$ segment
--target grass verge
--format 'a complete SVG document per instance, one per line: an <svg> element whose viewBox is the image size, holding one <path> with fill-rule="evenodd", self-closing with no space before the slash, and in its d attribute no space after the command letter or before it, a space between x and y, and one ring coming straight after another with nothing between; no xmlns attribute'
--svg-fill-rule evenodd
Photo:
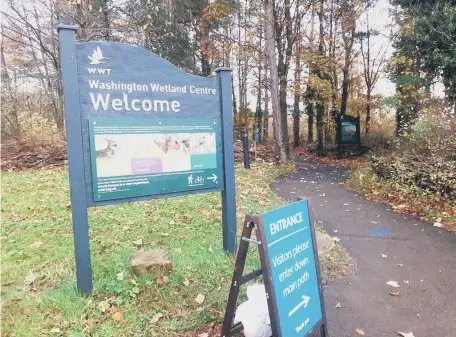
<svg viewBox="0 0 456 337"><path fill-rule="evenodd" d="M2 253L2 336L29 337L51 336L132 337L183 335L187 331L222 321L235 259L222 251L221 215L220 193L193 195L170 199L131 203L89 209L92 266L94 281L94 293L88 297L79 296L75 288L74 256L67 170L53 169L5 173L2 178L3 190L1 247ZM293 170L291 166L255 163L250 171L237 166L236 171L238 223L242 223L245 214L251 211L263 211L280 206L285 203L270 190L269 184L279 176ZM168 278L157 279L150 275L138 277L132 274L129 267L129 257L136 249L168 248L175 268ZM247 271L255 269L259 265L258 256L253 249L247 262ZM338 274L333 267L322 260L322 275ZM198 304L195 300L199 293L204 296L204 303Z"/></svg>
<svg viewBox="0 0 456 337"><path fill-rule="evenodd" d="M369 168L364 167L356 169L352 171L346 185L350 188L358 192L364 193L369 200L374 200L390 204L397 211L421 217L422 219L432 223L441 223L448 231L456 231L456 204L452 203L447 199L430 194L418 188L414 190L407 188L388 180L380 178Z"/></svg>

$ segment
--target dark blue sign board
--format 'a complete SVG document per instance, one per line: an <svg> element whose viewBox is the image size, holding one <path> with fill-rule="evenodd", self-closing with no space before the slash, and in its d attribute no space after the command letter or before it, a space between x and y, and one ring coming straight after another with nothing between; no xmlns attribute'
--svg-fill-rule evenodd
<svg viewBox="0 0 456 337"><path fill-rule="evenodd" d="M225 68L218 69L216 78L195 76L182 71L158 56L144 49L124 43L96 41L76 43L76 27L59 25L59 34L64 91L69 173L76 261L76 270L78 289L83 292L91 292L92 284L87 211L88 207L118 203L170 197L192 193L222 192L223 247L227 252L234 253L236 249L236 223L232 104L231 69Z"/></svg>
<svg viewBox="0 0 456 337"><path fill-rule="evenodd" d="M326 337L326 321L320 279L320 273L314 228L311 219L307 200L302 200L260 215L248 216L246 219L236 263L236 265L226 311L224 324L222 328L222 337L228 337L241 328L231 325L237 298L239 291L239 286L261 275L263 276L266 292L272 332L274 337L306 337L316 329L320 328L320 336ZM247 275L243 275L243 271L249 242L259 245L261 268ZM257 240L250 239L251 232L255 228Z"/></svg>
<svg viewBox="0 0 456 337"><path fill-rule="evenodd" d="M337 133L336 140L338 144L353 144L358 145L361 143L360 130L360 118L348 115L344 115L342 116L338 116L336 120Z"/></svg>

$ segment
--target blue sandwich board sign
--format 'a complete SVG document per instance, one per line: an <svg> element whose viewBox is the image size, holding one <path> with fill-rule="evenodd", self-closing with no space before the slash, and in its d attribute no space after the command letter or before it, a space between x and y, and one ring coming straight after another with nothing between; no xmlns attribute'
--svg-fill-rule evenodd
<svg viewBox="0 0 456 337"><path fill-rule="evenodd" d="M315 326L322 322L323 317L322 302L319 283L319 272L317 266L317 256L313 236L313 225L310 220L307 200L303 200L262 214L262 244L265 254L267 280L265 279L271 294L272 312L276 318L277 336L296 337L306 336Z"/></svg>
<svg viewBox="0 0 456 337"><path fill-rule="evenodd" d="M272 332L273 337L306 337L319 327L321 337L326 337L326 322L320 278L320 273L314 228L310 216L308 200L302 200L262 214L250 215L246 217L236 262L235 270L222 329L222 337L229 337L241 328L237 325L231 326L240 286L262 274L266 292ZM243 272L249 243L257 244L259 248L261 268L246 275ZM254 228L257 240L249 239Z"/></svg>
<svg viewBox="0 0 456 337"><path fill-rule="evenodd" d="M78 289L84 292L92 291L92 284L87 211L88 207L158 198L164 198L193 193L221 192L222 201L223 245L226 252L234 253L236 249L236 222L232 106L231 68L218 68L216 78L195 76L182 71L157 55L136 46L114 42L95 41L76 43L76 26L59 25L62 76L64 87L65 113L71 200Z"/></svg>

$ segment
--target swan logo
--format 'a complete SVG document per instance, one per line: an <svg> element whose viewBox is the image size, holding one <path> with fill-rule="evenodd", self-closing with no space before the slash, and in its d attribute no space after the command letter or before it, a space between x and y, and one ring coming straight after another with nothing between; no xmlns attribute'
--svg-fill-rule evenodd
<svg viewBox="0 0 456 337"><path fill-rule="evenodd" d="M98 47L94 49L91 56L88 56L91 65L92 65L102 64L106 62L101 61L109 58L104 57L102 53L101 49L98 45Z"/></svg>

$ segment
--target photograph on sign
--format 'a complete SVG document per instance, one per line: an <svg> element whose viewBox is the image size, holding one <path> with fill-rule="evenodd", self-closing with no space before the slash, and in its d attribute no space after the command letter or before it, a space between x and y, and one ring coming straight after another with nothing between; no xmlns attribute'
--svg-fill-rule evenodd
<svg viewBox="0 0 456 337"><path fill-rule="evenodd" d="M145 134L124 134L120 135L98 134L94 136L96 152L97 177L106 177L124 175L186 171L194 169L208 169L217 167L216 154L215 133L201 133Z"/></svg>
<svg viewBox="0 0 456 337"><path fill-rule="evenodd" d="M341 124L342 137L342 141L346 141L355 142L356 140L357 127L355 122L349 121L342 121Z"/></svg>
<svg viewBox="0 0 456 337"><path fill-rule="evenodd" d="M313 240L307 200L303 200L263 214L262 217L266 256L268 263L268 271L271 281L271 289L273 293L275 314L278 319L278 328L282 337L304 337L316 325L321 321L323 316L321 302L318 271Z"/></svg>
<svg viewBox="0 0 456 337"><path fill-rule="evenodd" d="M217 139L216 122L209 119L184 120L166 119L138 119L127 117L115 117L111 118L89 118L94 200L107 200L138 195L175 192L203 188L214 188L219 186L219 175L217 153Z"/></svg>

